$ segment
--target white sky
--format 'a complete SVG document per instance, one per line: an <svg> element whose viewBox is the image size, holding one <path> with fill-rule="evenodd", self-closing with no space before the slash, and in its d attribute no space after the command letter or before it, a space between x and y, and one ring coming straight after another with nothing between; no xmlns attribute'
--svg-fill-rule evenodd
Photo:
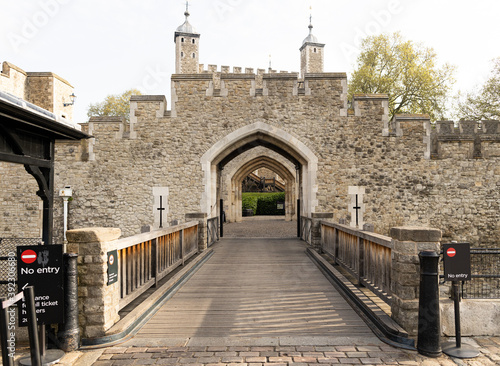
<svg viewBox="0 0 500 366"><path fill-rule="evenodd" d="M500 56L500 1L496 0L355 0L191 0L189 22L201 33L199 63L267 69L271 53L273 70L300 71L299 47L308 33L310 5L312 9L314 32L320 43L325 43L325 72L352 72L360 39L367 35L400 31L405 38L434 48L438 55L440 63L450 63L457 66L455 89L465 91L483 83L492 67L491 60ZM166 95L170 110L170 75L175 72L173 32L184 20L185 0L0 0L0 61L8 61L27 71L52 71L70 82L76 89L75 122L86 122L86 111L89 104L101 101L107 94L120 94L129 88L140 88L145 93Z"/></svg>

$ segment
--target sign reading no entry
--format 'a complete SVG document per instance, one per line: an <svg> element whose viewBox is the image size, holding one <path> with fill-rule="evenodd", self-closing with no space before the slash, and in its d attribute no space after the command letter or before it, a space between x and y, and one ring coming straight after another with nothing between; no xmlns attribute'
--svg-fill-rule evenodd
<svg viewBox="0 0 500 366"><path fill-rule="evenodd" d="M453 243L449 244L443 244L443 256L445 281L467 281L471 280L470 243Z"/></svg>
<svg viewBox="0 0 500 366"><path fill-rule="evenodd" d="M63 245L47 245L41 246L17 246L18 291L20 292L27 286L34 286L36 315L38 324L64 323L64 316L63 267ZM19 316L19 326L26 326L28 322L26 307L27 305L23 298Z"/></svg>

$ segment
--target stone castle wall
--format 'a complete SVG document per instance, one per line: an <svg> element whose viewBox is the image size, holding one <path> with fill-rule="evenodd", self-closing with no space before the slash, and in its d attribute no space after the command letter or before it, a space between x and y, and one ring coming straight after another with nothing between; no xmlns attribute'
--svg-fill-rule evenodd
<svg viewBox="0 0 500 366"><path fill-rule="evenodd" d="M4 162L0 162L0 238L41 238L42 225L41 218L43 205L41 200L35 193L39 190L38 185L34 178L26 171L23 165Z"/></svg>
<svg viewBox="0 0 500 366"><path fill-rule="evenodd" d="M27 79L27 73L23 70L14 65L7 62L2 62L2 70L0 74L0 90L11 94L20 98L26 99Z"/></svg>
<svg viewBox="0 0 500 366"><path fill-rule="evenodd" d="M169 220L183 220L186 213L200 212L200 198L207 188L203 186L204 172L199 160L212 146L229 134L257 122L288 133L309 148L318 158L316 189L317 205L314 212L332 212L335 221L349 216L348 186L362 186L366 188L364 221L374 223L376 232L387 234L391 227L406 225L428 225L442 229L444 240L469 240L480 245L493 244L499 237L498 215L500 198L500 170L498 157L489 152L488 158L471 158L467 155L451 152L444 141L440 144L442 154L434 155L432 129L426 116L399 117L391 123L388 119L388 97L373 95L356 96L353 102L354 111L347 112L347 83L345 74L306 74L303 87L299 84L297 74L263 74L262 89L256 88L257 74L220 73L220 88L215 87L213 73L172 75L172 110L167 112L164 97L150 96L132 99L131 126L115 121L91 120L87 127L96 140L83 142L83 146L74 146L70 143L58 144L56 156L56 186L72 185L76 197L70 206L70 228L89 226L112 226L121 228L125 237L137 233L141 227L153 223L153 187L168 187ZM484 147L488 151L497 151L498 134L488 138ZM82 161L82 151L91 151L96 156L94 160ZM61 210L56 208L56 225L60 236ZM217 201L210 202L210 213L215 216Z"/></svg>
<svg viewBox="0 0 500 366"><path fill-rule="evenodd" d="M62 78L51 72L26 72L20 68L8 62L3 62L2 67L2 71L0 74L0 91L8 93L13 95L48 111L54 113L57 117L61 116L72 122L73 116L73 105L65 106L63 104L71 102L70 96L74 89L72 85Z"/></svg>

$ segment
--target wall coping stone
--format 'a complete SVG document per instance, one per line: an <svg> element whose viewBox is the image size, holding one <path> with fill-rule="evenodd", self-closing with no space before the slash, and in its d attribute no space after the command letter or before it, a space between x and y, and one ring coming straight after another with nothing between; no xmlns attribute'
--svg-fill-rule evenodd
<svg viewBox="0 0 500 366"><path fill-rule="evenodd" d="M2 65L2 71L0 75L7 77L10 77L10 69L13 69L20 73L24 74L26 77L28 73L19 67L7 61L4 61Z"/></svg>
<svg viewBox="0 0 500 366"><path fill-rule="evenodd" d="M393 118L393 120L398 121L420 121L425 120L425 121L429 120L430 122L430 118L429 115L425 114L396 114Z"/></svg>
<svg viewBox="0 0 500 366"><path fill-rule="evenodd" d="M426 242L439 242L442 237L442 232L438 229L407 226L402 227L393 227L390 231L390 235L393 239L401 241Z"/></svg>
<svg viewBox="0 0 500 366"><path fill-rule="evenodd" d="M344 72L334 72L332 73L307 73L304 75L304 79L346 79L348 75Z"/></svg>
<svg viewBox="0 0 500 366"><path fill-rule="evenodd" d="M333 218L333 213L311 213L311 217L314 219L328 219Z"/></svg>
<svg viewBox="0 0 500 366"><path fill-rule="evenodd" d="M353 100L387 100L388 98L388 94L354 94L353 96Z"/></svg>
<svg viewBox="0 0 500 366"><path fill-rule="evenodd" d="M212 80L213 78L213 74L211 73L203 73L201 74L174 74L171 76L171 80L174 81L180 81L199 80Z"/></svg>
<svg viewBox="0 0 500 366"><path fill-rule="evenodd" d="M52 72L27 72L27 76L30 77L52 77L57 79L66 84L72 88L74 87L68 82L68 81L63 78Z"/></svg>
<svg viewBox="0 0 500 366"><path fill-rule="evenodd" d="M67 231L66 235L68 242L73 243L84 243L107 242L117 240L121 235L121 229L117 228L94 227L92 228L85 228L69 230Z"/></svg>
<svg viewBox="0 0 500 366"><path fill-rule="evenodd" d="M256 78L256 75L252 73L253 74L245 73L221 73L220 78L223 79L248 79L252 80Z"/></svg>
<svg viewBox="0 0 500 366"><path fill-rule="evenodd" d="M166 102L166 97L163 95L132 95L130 98L130 102L139 102L137 101L144 102Z"/></svg>
<svg viewBox="0 0 500 366"><path fill-rule="evenodd" d="M89 122L96 123L108 123L125 122L125 117L121 116L92 116L91 118L90 116ZM87 123L82 123L82 125L85 124Z"/></svg>
<svg viewBox="0 0 500 366"><path fill-rule="evenodd" d="M298 73L292 72L294 73L268 73L263 75L263 79L267 79L265 80L272 79L298 79Z"/></svg>

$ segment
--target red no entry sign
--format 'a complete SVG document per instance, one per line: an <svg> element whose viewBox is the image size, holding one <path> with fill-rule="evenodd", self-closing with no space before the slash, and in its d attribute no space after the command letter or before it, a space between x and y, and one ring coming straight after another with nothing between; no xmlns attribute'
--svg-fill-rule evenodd
<svg viewBox="0 0 500 366"><path fill-rule="evenodd" d="M444 276L446 281L467 281L471 280L470 243L451 243L449 244L443 244L443 252Z"/></svg>
<svg viewBox="0 0 500 366"><path fill-rule="evenodd" d="M37 258L37 255L35 251L31 250L24 250L21 255L21 259L24 263L29 264L33 263Z"/></svg>

